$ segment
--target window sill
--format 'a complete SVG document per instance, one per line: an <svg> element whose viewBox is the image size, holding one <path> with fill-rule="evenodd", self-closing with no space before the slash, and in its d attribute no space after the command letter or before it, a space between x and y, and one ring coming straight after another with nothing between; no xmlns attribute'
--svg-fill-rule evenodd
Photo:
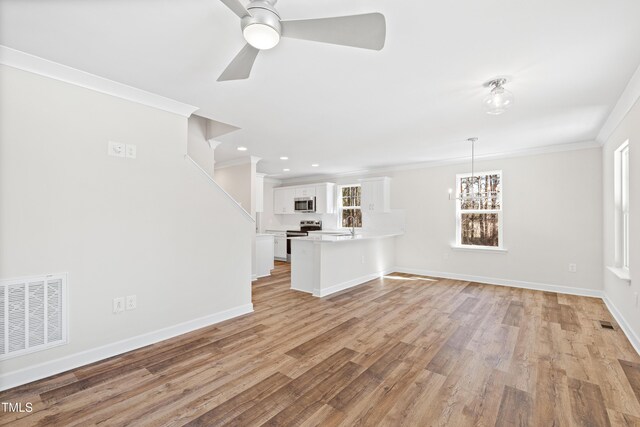
<svg viewBox="0 0 640 427"><path fill-rule="evenodd" d="M623 280L627 281L631 281L630 271L627 269L625 269L617 267L608 266L607 269L620 279Z"/></svg>
<svg viewBox="0 0 640 427"><path fill-rule="evenodd" d="M502 253L506 253L509 251L502 247L475 246L469 245L451 245L452 250L466 251L479 252L477 251L484 252Z"/></svg>

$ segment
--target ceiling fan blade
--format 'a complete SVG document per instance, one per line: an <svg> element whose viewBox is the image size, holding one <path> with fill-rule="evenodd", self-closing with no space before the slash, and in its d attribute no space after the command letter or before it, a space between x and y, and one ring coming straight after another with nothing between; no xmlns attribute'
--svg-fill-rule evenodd
<svg viewBox="0 0 640 427"><path fill-rule="evenodd" d="M341 45L377 50L381 50L384 46L386 33L386 24L384 15L377 13L366 14L338 17L303 20L281 21L283 37L294 38Z"/></svg>
<svg viewBox="0 0 640 427"><path fill-rule="evenodd" d="M245 16L250 15L246 8L244 6L240 1L241 0L219 0L225 5L239 17L242 18Z"/></svg>
<svg viewBox="0 0 640 427"><path fill-rule="evenodd" d="M260 51L247 43L231 62L217 80L218 81L239 80L248 78L255 60L259 52Z"/></svg>

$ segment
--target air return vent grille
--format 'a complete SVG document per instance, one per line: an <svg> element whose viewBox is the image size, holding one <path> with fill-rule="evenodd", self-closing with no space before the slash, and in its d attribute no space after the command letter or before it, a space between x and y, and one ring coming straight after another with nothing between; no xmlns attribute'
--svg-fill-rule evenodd
<svg viewBox="0 0 640 427"><path fill-rule="evenodd" d="M66 343L67 339L66 328L67 324L66 301L66 274L57 274L38 277L5 280L0 283L0 360L41 350Z"/></svg>

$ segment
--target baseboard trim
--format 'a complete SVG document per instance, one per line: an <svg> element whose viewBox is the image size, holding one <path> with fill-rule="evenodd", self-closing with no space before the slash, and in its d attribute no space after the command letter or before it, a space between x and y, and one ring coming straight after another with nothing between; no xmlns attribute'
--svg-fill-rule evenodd
<svg viewBox="0 0 640 427"><path fill-rule="evenodd" d="M396 270L391 269L389 270L373 273L366 275L347 281L338 284L324 289L314 288L313 292L313 296L320 297L324 297L337 292L354 287L369 281L391 273Z"/></svg>
<svg viewBox="0 0 640 427"><path fill-rule="evenodd" d="M506 279L478 276L467 275L444 272L439 272L421 269L397 267L396 272L436 277L456 280L469 281L494 285L553 292L564 294L602 298L604 293L600 290L595 290L584 288L578 288L556 285Z"/></svg>
<svg viewBox="0 0 640 427"><path fill-rule="evenodd" d="M605 295L603 298L603 300L608 309L628 339L635 350L640 356L640 339L635 333L620 311L616 307L610 299Z"/></svg>
<svg viewBox="0 0 640 427"><path fill-rule="evenodd" d="M205 327L239 316L253 312L253 305L251 303L243 305L154 331L102 346L18 370L0 374L0 391L5 390L38 380L130 351Z"/></svg>

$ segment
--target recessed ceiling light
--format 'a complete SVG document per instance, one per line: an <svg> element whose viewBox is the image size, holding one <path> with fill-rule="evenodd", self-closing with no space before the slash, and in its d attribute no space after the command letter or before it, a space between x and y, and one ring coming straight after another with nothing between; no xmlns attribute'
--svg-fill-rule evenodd
<svg viewBox="0 0 640 427"><path fill-rule="evenodd" d="M241 146L240 146L236 148L238 149L236 150L241 151L247 151L247 147Z"/></svg>
<svg viewBox="0 0 640 427"><path fill-rule="evenodd" d="M280 160L287 160L290 159L286 156L282 156L281 155Z"/></svg>
<svg viewBox="0 0 640 427"><path fill-rule="evenodd" d="M284 167L283 172L288 172L291 170L289 168L285 168Z"/></svg>
<svg viewBox="0 0 640 427"><path fill-rule="evenodd" d="M320 164L315 163L310 166L314 167L318 167L319 165Z"/></svg>

